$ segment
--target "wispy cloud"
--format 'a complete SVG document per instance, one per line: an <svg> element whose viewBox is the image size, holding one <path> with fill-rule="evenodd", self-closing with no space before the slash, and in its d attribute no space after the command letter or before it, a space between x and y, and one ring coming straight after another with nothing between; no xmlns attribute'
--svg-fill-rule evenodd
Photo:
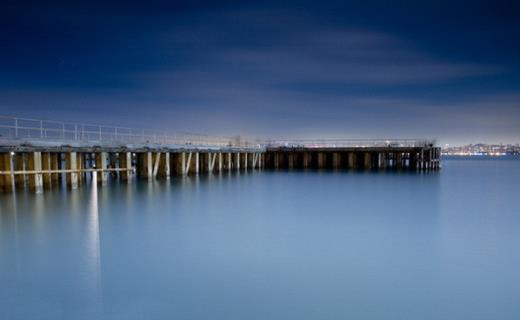
<svg viewBox="0 0 520 320"><path fill-rule="evenodd" d="M56 111L69 118L103 113L109 122L148 123L165 128L223 134L242 134L268 136L296 136L313 135L347 137L416 136L430 135L446 138L462 135L469 129L491 136L495 133L514 136L520 127L518 97L514 90L489 90L482 92L464 89L464 84L508 76L512 71L498 63L480 63L469 58L459 59L424 48L402 34L394 33L376 27L331 23L325 17L311 13L295 14L268 6L260 8L238 6L203 10L186 10L138 14L134 11L112 10L91 15L79 7L76 15L62 17L59 10L44 10L40 22L58 30L59 36L44 39L37 31L32 37L40 39L37 44L50 51L31 56L29 49L40 52L28 43L22 43L22 54L33 57L10 66L7 58L1 62L5 73L0 76L0 112L10 113L14 110L30 115L46 115ZM68 30L79 39L72 39L72 46L61 49L63 39L69 39ZM443 89L452 85L463 90L452 90L447 99L443 94ZM34 10L26 16L35 20L40 11ZM144 17L146 23L134 24L134 19ZM121 114L136 114L138 118L128 117L121 119ZM51 24L44 23L45 15Z"/></svg>

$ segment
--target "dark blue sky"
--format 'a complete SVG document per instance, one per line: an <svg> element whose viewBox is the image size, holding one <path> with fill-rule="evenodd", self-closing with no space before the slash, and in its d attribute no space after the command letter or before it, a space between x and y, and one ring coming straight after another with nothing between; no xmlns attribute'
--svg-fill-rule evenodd
<svg viewBox="0 0 520 320"><path fill-rule="evenodd" d="M4 1L0 15L0 114L73 120L225 135L242 135L264 137L335 137L367 138L400 137L437 137L440 143L493 142L520 142L520 6L513 1L257 1L240 1L126 2L90 1L44 2Z"/></svg>

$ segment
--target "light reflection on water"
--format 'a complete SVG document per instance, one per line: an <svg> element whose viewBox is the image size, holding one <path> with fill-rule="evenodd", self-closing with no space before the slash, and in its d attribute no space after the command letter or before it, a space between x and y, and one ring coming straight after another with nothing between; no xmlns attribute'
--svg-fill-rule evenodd
<svg viewBox="0 0 520 320"><path fill-rule="evenodd" d="M92 183L90 187L90 193L87 205L86 236L86 261L88 280L90 281L89 288L90 293L88 297L95 301L95 311L102 311L101 305L102 299L101 272L100 234L98 200L98 188L97 183ZM97 181L96 172L94 172L94 181ZM95 315L102 314L101 312L96 312Z"/></svg>
<svg viewBox="0 0 520 320"><path fill-rule="evenodd" d="M520 161L445 161L442 172L429 174L313 171L303 172L253 172L172 179L168 182L113 183L106 186L89 184L77 190L56 190L37 195L24 192L0 197L0 319L339 319L519 319L520 310L516 302L520 299L519 254L520 230L517 197L519 193Z"/></svg>

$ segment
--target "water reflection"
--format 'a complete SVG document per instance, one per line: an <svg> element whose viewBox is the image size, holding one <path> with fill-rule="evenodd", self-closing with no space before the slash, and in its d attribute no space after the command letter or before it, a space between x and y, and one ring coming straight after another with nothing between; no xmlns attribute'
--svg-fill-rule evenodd
<svg viewBox="0 0 520 320"><path fill-rule="evenodd" d="M89 269L89 273L92 277L93 288L99 288L101 279L100 274L101 266L100 243L99 209L98 206L98 187L96 183L90 185L90 195L87 203L88 205L86 225L87 233L87 261Z"/></svg>
<svg viewBox="0 0 520 320"><path fill-rule="evenodd" d="M3 275L7 277L12 276L16 279L20 274L19 239L18 204L18 196L16 193L0 195L1 199L0 206L0 279L3 279ZM1 281L5 284L7 282Z"/></svg>
<svg viewBox="0 0 520 320"><path fill-rule="evenodd" d="M501 173L487 166L458 168L460 174L444 169L438 174L325 171L254 171L173 178L169 181L135 181L131 184L110 183L104 187L94 182L74 191L49 191L39 196L18 194L0 198L0 319L211 319L320 319L324 318L339 319L435 319L448 318L444 310L450 310L457 319L477 318L482 313L489 319L518 319L520 311L512 302L520 299L518 268L520 255L514 248L520 241L520 218L514 211L514 194L520 192L516 179L520 174L520 164ZM501 177L491 186L478 185L485 173ZM475 192L492 196L475 196Z"/></svg>
<svg viewBox="0 0 520 320"><path fill-rule="evenodd" d="M87 280L87 291L86 293L92 305L92 310L93 314L101 314L102 300L101 256L100 235L99 206L99 202L98 197L99 193L98 188L98 183L92 183L89 188L90 188L87 204L85 227L86 229L86 256ZM96 181L96 172L94 172L94 182Z"/></svg>

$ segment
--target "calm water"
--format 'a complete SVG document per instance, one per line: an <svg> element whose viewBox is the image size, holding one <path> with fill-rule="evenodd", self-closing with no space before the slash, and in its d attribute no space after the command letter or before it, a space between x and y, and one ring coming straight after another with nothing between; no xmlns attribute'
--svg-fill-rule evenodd
<svg viewBox="0 0 520 320"><path fill-rule="evenodd" d="M0 319L343 319L520 319L520 160L445 160L442 172L433 174L324 172L255 172L246 174L180 179L158 183L115 184L105 187L88 186L75 191L49 191L43 195L21 194L0 196Z"/></svg>

